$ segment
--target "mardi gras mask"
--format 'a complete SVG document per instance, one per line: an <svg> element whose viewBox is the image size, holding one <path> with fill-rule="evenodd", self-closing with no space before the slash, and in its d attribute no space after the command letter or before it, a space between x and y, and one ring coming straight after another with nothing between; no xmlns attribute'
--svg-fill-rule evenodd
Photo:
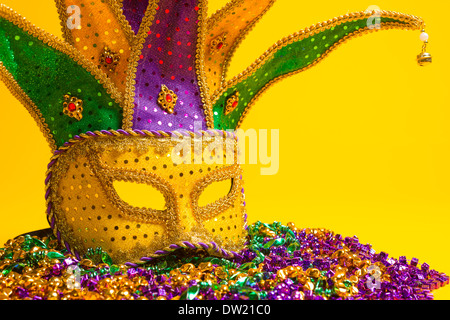
<svg viewBox="0 0 450 320"><path fill-rule="evenodd" d="M388 11L375 11L350 13L312 26L280 40L242 73L227 82L226 77L231 58L243 38L273 4L274 0L234 0L208 19L205 0L118 1L78 0L73 1L57 0L57 5L61 18L65 42L40 30L5 6L0 6L0 66L2 78L14 94L28 109L44 133L54 154L49 165L46 181L47 218L54 233L70 252L78 256L83 255L89 247L103 247L116 262L144 260L181 248L202 249L214 254L232 257L244 243L243 235L246 225L241 169L236 160L236 138L225 130L238 128L254 103L271 85L289 76L311 68L348 40L375 31L391 29L423 30L424 24L419 17ZM123 198L117 188L117 181L153 188L163 199L159 206L150 199L144 207ZM202 204L198 201L211 184L228 181L230 187L212 203ZM426 49L427 36L423 31L421 38L424 43L423 51L418 57L419 64L424 65L432 60ZM189 147L179 147L184 137ZM196 121L200 123L199 130L194 130Z"/></svg>
<svg viewBox="0 0 450 320"><path fill-rule="evenodd" d="M54 163L49 169L48 199L52 227L57 227L59 237L66 240L76 252L84 252L91 247L101 246L117 261L136 261L143 257L143 253L166 252L182 247L193 248L198 247L214 253L226 254L225 250L237 250L243 245L244 239L245 216L241 169L237 163L236 140L222 131L215 131L191 136L187 133L187 138L177 142L172 135L162 134L135 135L127 134L111 135L105 134L81 140L53 159ZM153 202L155 197L148 199L148 207L138 207L121 199L115 187L116 181L123 181L151 186L159 193L164 203ZM212 203L202 204L199 200L206 189L215 182L228 182L228 190Z"/></svg>

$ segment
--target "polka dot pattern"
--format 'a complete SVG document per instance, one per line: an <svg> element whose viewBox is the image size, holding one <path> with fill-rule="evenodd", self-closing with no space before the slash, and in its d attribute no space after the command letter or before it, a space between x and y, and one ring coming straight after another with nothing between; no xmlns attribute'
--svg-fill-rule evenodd
<svg viewBox="0 0 450 320"><path fill-rule="evenodd" d="M308 66L321 57L327 52L329 48L346 36L367 26L367 19L361 19L361 20L346 22L326 30L315 35L292 43L283 47L274 53L272 57L258 68L251 74L226 90L218 100L214 103L213 110L215 129L223 130L230 129L235 129L244 115L249 105L258 93L265 88L266 85L273 80L284 75L289 74ZM233 111L226 115L224 111L227 104L228 99L237 93L239 91L239 104ZM393 19L386 18L382 18L382 22L393 22ZM280 101L285 97L280 97Z"/></svg>
<svg viewBox="0 0 450 320"><path fill-rule="evenodd" d="M66 53L57 50L3 18L0 18L0 60L26 94L36 106L41 114L57 147L61 146L75 135L91 131L107 129L120 129L122 122L122 109L111 97L95 77L76 62L71 59ZM83 119L79 121L64 114L63 109L64 98L66 94L77 97L83 101Z"/></svg>
<svg viewBox="0 0 450 320"><path fill-rule="evenodd" d="M133 261L175 243L182 241L209 243L213 241L221 247L232 250L242 244L245 221L245 202L241 170L234 163L227 164L229 156L234 158L238 146L234 145L234 154L228 155L224 148L221 152L205 151L215 145L216 141L202 142L203 160L195 163L195 152L192 147L190 155L182 158L188 162L181 161L172 155L175 145L170 147L168 143L171 138L149 139L142 137L103 137L90 140L88 148L85 144L74 144L67 152L60 155L52 170L50 199L55 217L56 227L61 233L64 239L71 239L71 245L80 253L85 252L90 247L100 246L109 253L114 260ZM144 208L140 204L126 201L121 195L125 190L118 191L114 186L114 181L121 181L128 184L137 183L152 187L164 197L164 205L160 207L150 199ZM198 202L201 196L219 182L228 183L229 191L224 190L209 202ZM97 157L93 157L94 150L100 150Z"/></svg>
<svg viewBox="0 0 450 320"><path fill-rule="evenodd" d="M149 3L149 0L123 0L122 2L123 8L123 12L127 19L133 31L137 34L139 30L140 25L145 14L147 7Z"/></svg>
<svg viewBox="0 0 450 320"><path fill-rule="evenodd" d="M243 2L239 1L230 6L218 11L208 22L208 31L206 36L205 71L207 78L208 87L211 93L220 88L222 75L229 65L229 60L235 48L245 37L246 33L272 5L275 0L248 0ZM210 45L217 38L226 34L225 46L220 47L220 49L211 50Z"/></svg>
<svg viewBox="0 0 450 320"><path fill-rule="evenodd" d="M160 130L170 131L182 129L195 130L206 129L206 125L200 89L196 72L196 58L199 16L200 12L198 1L192 0L180 0L176 1L160 1L151 27L143 46L136 74L135 97L135 104L133 120L133 129ZM177 95L178 100L173 113L169 114L160 107L157 101L163 84Z"/></svg>
<svg viewBox="0 0 450 320"><path fill-rule="evenodd" d="M108 1L96 0L60 0L60 5L63 9L77 5L80 9L81 18L79 19L80 25L70 30L67 25L67 14L64 12L61 16L65 38L75 47L88 59L97 64L113 81L121 92L125 92L126 78L126 73L128 66L128 60L130 55L131 49L129 41L131 30L128 35L126 28L122 25L126 20L123 18L122 24L113 7L109 5ZM100 64L101 55L104 51L105 47L120 56L120 61L111 73L106 66ZM117 11L120 8L116 7Z"/></svg>

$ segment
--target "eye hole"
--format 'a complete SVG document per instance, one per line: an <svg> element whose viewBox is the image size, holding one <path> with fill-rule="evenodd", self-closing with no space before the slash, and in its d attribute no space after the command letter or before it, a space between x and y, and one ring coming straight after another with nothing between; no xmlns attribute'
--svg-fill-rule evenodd
<svg viewBox="0 0 450 320"><path fill-rule="evenodd" d="M230 192L233 185L233 179L228 179L222 181L214 182L206 187L203 191L199 198L198 203L199 207L203 207L209 204L211 204L218 200L227 196Z"/></svg>
<svg viewBox="0 0 450 320"><path fill-rule="evenodd" d="M119 181L114 181L113 185L117 193L122 200L131 205L135 207L140 207L149 208L160 211L165 210L166 206L166 202L164 197L162 193L154 187L150 185L133 182Z"/></svg>

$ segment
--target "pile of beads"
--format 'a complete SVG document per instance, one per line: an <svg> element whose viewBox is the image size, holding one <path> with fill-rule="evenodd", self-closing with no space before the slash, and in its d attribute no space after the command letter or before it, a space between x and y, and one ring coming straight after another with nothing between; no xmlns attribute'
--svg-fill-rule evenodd
<svg viewBox="0 0 450 320"><path fill-rule="evenodd" d="M278 223L268 224L257 222L247 228L249 241L233 260L210 256L201 250L188 250L182 249L143 264L133 264L115 265L109 256L99 248L90 250L80 261L60 246L54 236L39 238L26 235L8 241L0 251L0 300L19 299L48 300L91 299L188 300L307 300L388 299L402 300L409 299L434 299L431 291L449 283L449 276L431 269L425 262L419 266L418 259L414 258L409 261L405 257L391 258L384 252L376 253L369 244L362 245L356 237L344 237L324 229L298 229L292 222L285 226Z"/></svg>

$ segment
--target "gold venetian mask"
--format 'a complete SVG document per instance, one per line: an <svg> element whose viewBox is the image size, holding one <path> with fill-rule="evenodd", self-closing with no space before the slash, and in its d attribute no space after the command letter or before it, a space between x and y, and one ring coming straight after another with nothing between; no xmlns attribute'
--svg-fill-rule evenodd
<svg viewBox="0 0 450 320"><path fill-rule="evenodd" d="M207 249L212 255L216 251L222 254L241 248L244 240L245 213L241 169L237 161L237 140L218 130L212 138L207 132L196 136L188 135L180 141L173 140L172 135L162 136L96 136L76 143L55 157L49 171L48 190L48 201L51 212L49 218L58 235L67 241L74 252L83 253L89 248L99 246L109 253L116 262L136 261L143 257L148 257L158 251L171 251L181 247ZM148 195L157 193L163 201L154 196L146 201L147 207L139 207L124 200L118 192L117 181L152 187ZM212 185L220 181L230 188L212 203L198 203L202 196Z"/></svg>

